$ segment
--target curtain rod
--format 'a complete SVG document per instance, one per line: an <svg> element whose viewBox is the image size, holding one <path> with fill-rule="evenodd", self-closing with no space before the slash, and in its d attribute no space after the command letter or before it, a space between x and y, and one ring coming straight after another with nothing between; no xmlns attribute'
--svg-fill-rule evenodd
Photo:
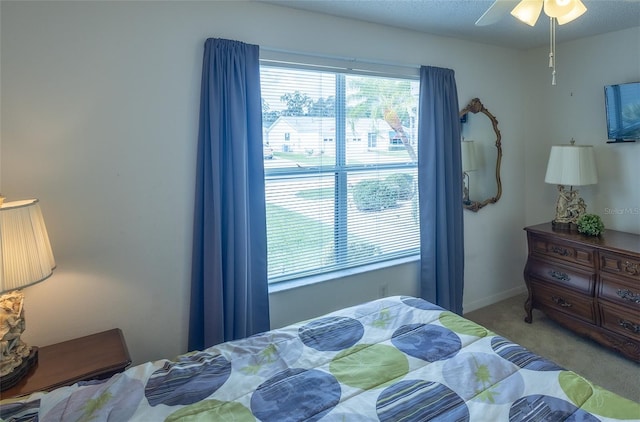
<svg viewBox="0 0 640 422"><path fill-rule="evenodd" d="M334 60L352 63L358 63L382 66L389 66L397 68L405 68L415 70L420 69L421 65L415 64L401 64L393 62L385 61L362 59L316 53L302 52L283 49L259 46L262 51L296 56L305 56L328 60Z"/></svg>

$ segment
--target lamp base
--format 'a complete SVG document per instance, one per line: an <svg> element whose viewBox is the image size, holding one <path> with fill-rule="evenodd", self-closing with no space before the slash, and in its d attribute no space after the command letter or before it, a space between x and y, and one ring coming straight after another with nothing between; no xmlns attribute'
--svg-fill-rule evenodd
<svg viewBox="0 0 640 422"><path fill-rule="evenodd" d="M577 224L570 222L558 222L554 220L552 222L552 228L554 231L573 232L577 232L578 228Z"/></svg>
<svg viewBox="0 0 640 422"><path fill-rule="evenodd" d="M21 381L29 372L31 368L37 365L38 359L38 347L31 347L30 355L22 359L21 364L14 368L14 370L8 374L0 378L0 391L4 391L10 389Z"/></svg>
<svg viewBox="0 0 640 422"><path fill-rule="evenodd" d="M0 392L19 382L30 368L37 362L37 356L38 352L37 348L29 347L21 338L25 328L24 309L23 305L24 299L23 291L15 290L0 295Z"/></svg>
<svg viewBox="0 0 640 422"><path fill-rule="evenodd" d="M552 222L554 230L563 231L577 231L577 223L581 216L586 213L586 205L583 199L579 196L578 191L573 189L572 187L568 190L565 189L563 185L558 185L558 190L559 194L556 204L556 212L554 220Z"/></svg>

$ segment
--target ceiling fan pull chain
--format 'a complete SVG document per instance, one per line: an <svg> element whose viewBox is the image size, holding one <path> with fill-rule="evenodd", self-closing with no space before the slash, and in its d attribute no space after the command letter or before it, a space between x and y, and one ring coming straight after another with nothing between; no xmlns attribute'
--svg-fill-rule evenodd
<svg viewBox="0 0 640 422"><path fill-rule="evenodd" d="M552 68L552 85L555 86L556 84L556 64L557 60L556 55L556 18L550 17L550 44L549 63L549 67Z"/></svg>
<svg viewBox="0 0 640 422"><path fill-rule="evenodd" d="M553 65L554 60L553 43L553 18L550 18L549 35L550 44L549 61L549 68L553 68L554 64Z"/></svg>

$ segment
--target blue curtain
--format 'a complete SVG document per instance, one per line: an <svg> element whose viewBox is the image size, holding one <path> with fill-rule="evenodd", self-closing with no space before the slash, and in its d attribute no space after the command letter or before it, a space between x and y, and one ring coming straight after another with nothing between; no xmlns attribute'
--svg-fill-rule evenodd
<svg viewBox="0 0 640 422"><path fill-rule="evenodd" d="M270 329L267 274L266 222L259 63L259 46L223 39L208 39L205 43L202 76L199 132L198 141L189 334L189 350L200 350L221 342L244 337Z"/></svg>
<svg viewBox="0 0 640 422"><path fill-rule="evenodd" d="M420 72L420 96L418 142L418 179L420 219L421 258L420 285L421 295L424 299L462 315L462 306L464 278L463 209L462 196L462 177L460 125L457 89L453 70L434 67L422 66Z"/></svg>

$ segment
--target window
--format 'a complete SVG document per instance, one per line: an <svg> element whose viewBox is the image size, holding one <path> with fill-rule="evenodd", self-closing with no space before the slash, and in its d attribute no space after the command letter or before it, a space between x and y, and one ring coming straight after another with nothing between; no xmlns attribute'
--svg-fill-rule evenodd
<svg viewBox="0 0 640 422"><path fill-rule="evenodd" d="M377 146L377 134L375 133L370 133L372 132L368 133L368 147L371 148L376 148Z"/></svg>
<svg viewBox="0 0 640 422"><path fill-rule="evenodd" d="M415 80L355 75L315 70L262 65L261 70L264 141L273 148L273 159L265 162L265 174L269 283L318 274L419 254L419 237L417 187L417 122L419 82ZM291 136L286 144L282 141L287 133Z"/></svg>

